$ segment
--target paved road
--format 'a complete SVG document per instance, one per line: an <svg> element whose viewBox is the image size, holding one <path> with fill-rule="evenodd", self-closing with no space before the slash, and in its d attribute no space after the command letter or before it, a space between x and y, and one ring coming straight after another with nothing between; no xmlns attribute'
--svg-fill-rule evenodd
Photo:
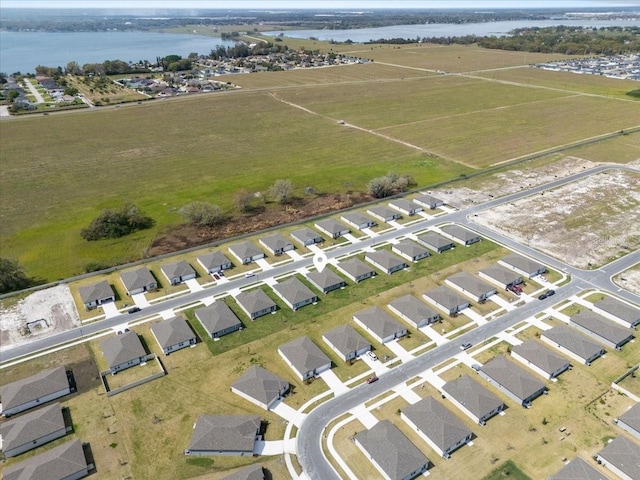
<svg viewBox="0 0 640 480"><path fill-rule="evenodd" d="M36 103L45 103L44 99L33 84L31 83L29 79L24 79L23 84L29 89L31 94L35 97L36 101Z"/></svg>

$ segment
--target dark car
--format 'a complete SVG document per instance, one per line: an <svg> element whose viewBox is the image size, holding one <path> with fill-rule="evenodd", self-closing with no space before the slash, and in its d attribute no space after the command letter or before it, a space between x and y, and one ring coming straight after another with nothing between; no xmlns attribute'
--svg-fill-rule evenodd
<svg viewBox="0 0 640 480"><path fill-rule="evenodd" d="M379 378L378 377L374 375L374 376L367 378L366 383L369 384L376 382Z"/></svg>
<svg viewBox="0 0 640 480"><path fill-rule="evenodd" d="M136 306L129 309L128 312L130 314L136 313L141 311L141 308Z"/></svg>
<svg viewBox="0 0 640 480"><path fill-rule="evenodd" d="M468 342L466 342L460 345L460 347L461 350L466 350L470 348L471 348L472 344Z"/></svg>
<svg viewBox="0 0 640 480"><path fill-rule="evenodd" d="M539 300L543 300L547 298L547 293L544 293L538 296L538 298Z"/></svg>
<svg viewBox="0 0 640 480"><path fill-rule="evenodd" d="M556 291L555 293L555 290L549 290L547 293L547 297L549 297L555 295Z"/></svg>

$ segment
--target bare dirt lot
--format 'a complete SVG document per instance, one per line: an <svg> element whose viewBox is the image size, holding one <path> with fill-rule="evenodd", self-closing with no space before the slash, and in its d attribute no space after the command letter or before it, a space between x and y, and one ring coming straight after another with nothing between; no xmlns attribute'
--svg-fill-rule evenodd
<svg viewBox="0 0 640 480"><path fill-rule="evenodd" d="M640 174L614 170L585 178L557 189L484 211L478 215L477 222L511 237L522 243L537 249L579 268L594 268L640 248Z"/></svg>
<svg viewBox="0 0 640 480"><path fill-rule="evenodd" d="M634 267L614 277L614 282L621 287L633 293L640 295L640 264L636 264Z"/></svg>

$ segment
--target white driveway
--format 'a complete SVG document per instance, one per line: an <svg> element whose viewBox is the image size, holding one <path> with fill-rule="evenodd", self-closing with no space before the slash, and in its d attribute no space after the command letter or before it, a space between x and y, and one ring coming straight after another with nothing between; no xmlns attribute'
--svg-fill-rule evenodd
<svg viewBox="0 0 640 480"><path fill-rule="evenodd" d="M366 429L370 429L378 423L378 419L363 405L365 404L361 404L356 407L348 411L354 416L364 425Z"/></svg>
<svg viewBox="0 0 640 480"><path fill-rule="evenodd" d="M299 427L307 416L306 414L299 412L288 405L282 400L279 400L269 409L284 419L295 425Z"/></svg>
<svg viewBox="0 0 640 480"><path fill-rule="evenodd" d="M438 347L448 341L448 339L437 332L435 328L437 324L433 326L429 325L425 326L419 328L419 330L435 342Z"/></svg>
<svg viewBox="0 0 640 480"><path fill-rule="evenodd" d="M273 268L265 259L259 259L254 262L264 271Z"/></svg>
<svg viewBox="0 0 640 480"><path fill-rule="evenodd" d="M370 228L366 228L362 229L362 232L369 236L371 238L377 237L379 235Z"/></svg>
<svg viewBox="0 0 640 480"><path fill-rule="evenodd" d="M160 312L161 317L165 320L168 320L173 318L176 316L173 310L172 309L168 309L170 310L167 310Z"/></svg>
<svg viewBox="0 0 640 480"><path fill-rule="evenodd" d="M35 97L36 101L36 103L45 103L44 99L42 96L35 87L29 80L30 79L25 79L23 82L25 86L29 89L31 94Z"/></svg>
<svg viewBox="0 0 640 480"><path fill-rule="evenodd" d="M290 250L286 252L289 257L294 261L300 260L303 259L302 255L301 255L297 252L294 250Z"/></svg>
<svg viewBox="0 0 640 480"><path fill-rule="evenodd" d="M392 221L387 222L388 224L396 229L401 229L403 226L396 221L394 220L390 220Z"/></svg>
<svg viewBox="0 0 640 480"><path fill-rule="evenodd" d="M413 355L406 351L398 342L398 340L394 340L384 344L404 363L410 361L414 359Z"/></svg>
<svg viewBox="0 0 640 480"><path fill-rule="evenodd" d="M323 251L321 248L314 244L310 245L308 245L307 248L311 251L315 253L319 253Z"/></svg>
<svg viewBox="0 0 640 480"><path fill-rule="evenodd" d="M131 298L137 306L141 308L147 307L151 306L146 297L144 293L139 293L141 294L136 294L131 296Z"/></svg>
<svg viewBox="0 0 640 480"><path fill-rule="evenodd" d="M215 302L215 298L214 296L210 296L203 299L202 298L202 303L206 306L208 306Z"/></svg>
<svg viewBox="0 0 640 480"><path fill-rule="evenodd" d="M319 377L322 378L329 387L334 393L336 397L345 393L350 389L344 385L333 371L329 369L319 374Z"/></svg>
<svg viewBox="0 0 640 480"><path fill-rule="evenodd" d="M283 440L279 440L277 441L259 441L255 442L254 453L260 455L280 455L284 453L295 453L295 451L286 451L291 449L296 442L287 442Z"/></svg>
<svg viewBox="0 0 640 480"><path fill-rule="evenodd" d="M203 291L203 288L196 279L190 279L185 281L186 286L187 285L191 292Z"/></svg>
<svg viewBox="0 0 640 480"><path fill-rule="evenodd" d="M405 383L403 383L392 389L401 395L407 402L413 405L421 400L421 397L413 391L414 390Z"/></svg>
<svg viewBox="0 0 640 480"><path fill-rule="evenodd" d="M478 326L483 325L487 323L487 320L481 315L475 312L469 308L466 308L459 313L461 313L475 322Z"/></svg>
<svg viewBox="0 0 640 480"><path fill-rule="evenodd" d="M11 116L9 112L8 106L4 105L6 106L0 106L0 117L9 117Z"/></svg>
<svg viewBox="0 0 640 480"><path fill-rule="evenodd" d="M510 311L516 309L515 305L511 303L507 300L500 297L497 294L490 297L489 296L489 300L501 307L505 308L505 310ZM514 297L509 297L512 298Z"/></svg>
<svg viewBox="0 0 640 480"><path fill-rule="evenodd" d="M350 234L344 234L343 237L353 244L354 243L356 243L360 240L353 235L349 233Z"/></svg>
<svg viewBox="0 0 640 480"><path fill-rule="evenodd" d="M443 387L446 382L440 377L434 373L432 369L429 369L424 372L420 374L420 377L424 379L429 383L439 390Z"/></svg>
<svg viewBox="0 0 640 480"><path fill-rule="evenodd" d="M112 318L116 316L120 315L120 313L115 302L109 302L102 305L102 308L106 318Z"/></svg>
<svg viewBox="0 0 640 480"><path fill-rule="evenodd" d="M371 360L367 355L362 355L364 356L358 357L367 364L373 371L376 375L379 375L389 371L389 368L385 366L380 360L375 361Z"/></svg>

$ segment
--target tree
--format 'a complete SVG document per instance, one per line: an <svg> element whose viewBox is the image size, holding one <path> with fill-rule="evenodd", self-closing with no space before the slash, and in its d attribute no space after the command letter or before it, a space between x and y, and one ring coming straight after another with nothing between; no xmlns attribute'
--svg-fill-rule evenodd
<svg viewBox="0 0 640 480"><path fill-rule="evenodd" d="M35 283L34 279L27 276L23 268L18 261L4 258L0 258L0 293L5 293L19 290L30 287Z"/></svg>
<svg viewBox="0 0 640 480"><path fill-rule="evenodd" d="M93 219L90 225L86 228L81 230L81 235L85 240L92 241L111 238L118 238L129 234L135 231L150 228L156 223L152 218L143 215L138 207L133 204L127 204L119 210L109 209L103 210L99 216Z"/></svg>
<svg viewBox="0 0 640 480"><path fill-rule="evenodd" d="M67 95L74 96L78 94L78 89L74 87L70 86L67 86L64 91L64 94Z"/></svg>
<svg viewBox="0 0 640 480"><path fill-rule="evenodd" d="M66 68L65 67L66 74L75 75L81 75L82 73L82 69L78 63L74 61L72 61L67 63Z"/></svg>
<svg viewBox="0 0 640 480"><path fill-rule="evenodd" d="M241 189L234 194L234 204L237 210L243 212L247 212L251 210L252 202L254 197L253 194L246 189Z"/></svg>
<svg viewBox="0 0 640 480"><path fill-rule="evenodd" d="M367 186L368 193L375 198L383 198L398 193L404 192L411 186L415 185L415 181L411 175L398 175L394 173L390 173L385 176L372 179Z"/></svg>
<svg viewBox="0 0 640 480"><path fill-rule="evenodd" d="M286 179L277 179L274 183L269 190L269 196L273 198L273 200L282 204L286 204L290 201L293 190L293 186L290 180Z"/></svg>
<svg viewBox="0 0 640 480"><path fill-rule="evenodd" d="M208 203L206 202L196 201L183 206L179 211L182 216L191 223L201 226L213 226L223 221L224 217L219 206Z"/></svg>

